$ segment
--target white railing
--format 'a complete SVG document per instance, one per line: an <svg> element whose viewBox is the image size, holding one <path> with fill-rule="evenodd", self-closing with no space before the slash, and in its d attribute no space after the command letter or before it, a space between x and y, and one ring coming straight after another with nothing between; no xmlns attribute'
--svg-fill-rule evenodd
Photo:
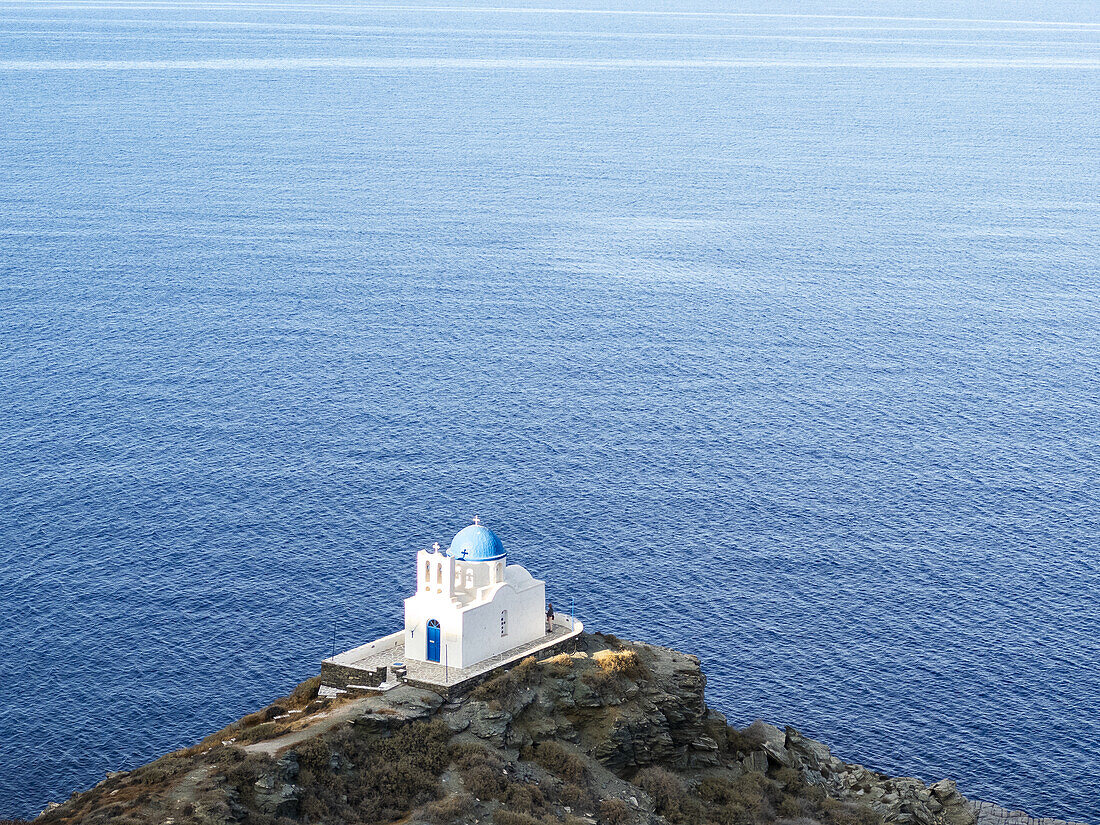
<svg viewBox="0 0 1100 825"><path fill-rule="evenodd" d="M325 660L334 664L343 664L359 660L369 653L379 653L402 646L404 642L404 631L403 630L388 635L350 650L338 654Z"/></svg>

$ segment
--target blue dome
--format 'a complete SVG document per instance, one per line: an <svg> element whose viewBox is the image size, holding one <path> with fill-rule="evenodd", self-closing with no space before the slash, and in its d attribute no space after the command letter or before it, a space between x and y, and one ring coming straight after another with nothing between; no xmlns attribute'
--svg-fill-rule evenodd
<svg viewBox="0 0 1100 825"><path fill-rule="evenodd" d="M455 535L447 552L449 556L460 560L477 561L493 560L505 557L505 552L501 542L494 532L480 524L473 524L468 526Z"/></svg>

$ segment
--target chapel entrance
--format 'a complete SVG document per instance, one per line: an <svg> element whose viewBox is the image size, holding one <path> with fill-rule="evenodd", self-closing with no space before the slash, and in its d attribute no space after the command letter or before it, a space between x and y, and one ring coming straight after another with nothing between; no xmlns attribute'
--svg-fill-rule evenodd
<svg viewBox="0 0 1100 825"><path fill-rule="evenodd" d="M440 645L441 631L440 624L437 620L433 619L427 623L427 653L426 657L428 661L436 662L440 662Z"/></svg>

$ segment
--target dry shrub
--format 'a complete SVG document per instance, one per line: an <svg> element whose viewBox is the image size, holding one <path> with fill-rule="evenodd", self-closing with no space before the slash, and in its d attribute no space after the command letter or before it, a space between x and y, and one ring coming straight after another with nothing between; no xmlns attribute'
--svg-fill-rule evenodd
<svg viewBox="0 0 1100 825"><path fill-rule="evenodd" d="M721 825L748 825L759 820L771 821L774 817L770 810L769 801L782 799L782 792L777 784L771 782L760 772L751 772L732 780L722 777L706 778L699 786L699 796L716 807L710 811L709 818Z"/></svg>
<svg viewBox="0 0 1100 825"><path fill-rule="evenodd" d="M697 791L699 797L704 801L711 804L722 806L732 801L734 793L733 779L725 776L707 776L700 781Z"/></svg>
<svg viewBox="0 0 1100 825"><path fill-rule="evenodd" d="M616 686L616 680L614 676L601 668L585 670L581 675L581 680L597 694L601 699L606 700L611 697L615 690Z"/></svg>
<svg viewBox="0 0 1100 825"><path fill-rule="evenodd" d="M831 799L826 799L820 807L820 812L825 815L820 818L829 825L881 825L882 821L881 816L868 806L863 804L851 802L841 802Z"/></svg>
<svg viewBox="0 0 1100 825"><path fill-rule="evenodd" d="M493 812L493 820L495 825L541 825L540 821L534 817L527 814L514 812L508 810L503 808L500 808Z"/></svg>
<svg viewBox="0 0 1100 825"><path fill-rule="evenodd" d="M468 794L455 794L438 801L430 803L424 808L424 817L433 823L447 823L459 821L464 822L470 819L475 807L474 799Z"/></svg>
<svg viewBox="0 0 1100 825"><path fill-rule="evenodd" d="M753 736L748 735L748 727L744 732L732 726L728 726L726 734L727 744L728 749L737 753L746 755L760 748L764 741L762 737L758 739Z"/></svg>
<svg viewBox="0 0 1100 825"><path fill-rule="evenodd" d="M639 771L634 778L633 783L647 793L653 800L659 813L668 816L670 812L678 812L681 803L685 797L685 791L681 780L673 773L663 768L657 767L650 767Z"/></svg>
<svg viewBox="0 0 1100 825"><path fill-rule="evenodd" d="M507 670L476 687L470 694L471 698L480 701L504 701L514 696L520 691L537 683L539 674L538 661L534 656L529 656Z"/></svg>
<svg viewBox="0 0 1100 825"><path fill-rule="evenodd" d="M498 753L479 743L467 742L452 743L449 752L450 759L460 771L467 770L483 765L489 767L499 774L506 764Z"/></svg>
<svg viewBox="0 0 1100 825"><path fill-rule="evenodd" d="M524 754L524 758L529 759L540 765L548 771L564 781L576 784L582 784L587 778L587 769L582 758L571 752L557 742L552 740L542 742L533 747L527 749Z"/></svg>
<svg viewBox="0 0 1100 825"><path fill-rule="evenodd" d="M601 650L593 654L593 658L603 671L612 675L629 677L633 678L641 675L642 667L641 661L636 651L628 648L614 651L610 650Z"/></svg>
<svg viewBox="0 0 1100 825"><path fill-rule="evenodd" d="M172 754L168 754L143 767L137 769L129 774L128 781L146 786L157 786L189 769L194 766L191 761Z"/></svg>
<svg viewBox="0 0 1100 825"><path fill-rule="evenodd" d="M450 757L462 779L466 790L478 799L491 799L502 798L508 786L503 774L505 762L497 753L482 745L470 742L451 744Z"/></svg>
<svg viewBox="0 0 1100 825"><path fill-rule="evenodd" d="M600 802L598 813L598 821L604 825L624 825L631 820L631 812L629 806L622 799L605 799Z"/></svg>
<svg viewBox="0 0 1100 825"><path fill-rule="evenodd" d="M760 719L756 720L741 732L746 739L753 744L754 749L764 744L767 739L767 731L766 724Z"/></svg>
<svg viewBox="0 0 1100 825"><path fill-rule="evenodd" d="M440 720L418 721L403 726L384 737L352 725L310 741L297 750L299 769L295 782L299 789L300 812L304 821L330 822L353 821L364 823L389 822L401 818L413 807L431 802L440 797L439 776L450 761L449 741L452 734ZM243 798L252 790L235 783Z"/></svg>
<svg viewBox="0 0 1100 825"><path fill-rule="evenodd" d="M321 683L321 676L316 676L301 683L288 695L277 700L264 709L248 714L218 733L203 740L202 745L210 745L218 743L220 739L228 739L230 734L240 736L239 730L252 728L285 715L290 710L300 710L314 702ZM318 704L313 710L321 709L324 705Z"/></svg>
<svg viewBox="0 0 1100 825"><path fill-rule="evenodd" d="M521 813L532 813L535 809L535 805L533 796L528 788L523 785L511 785L508 786L503 800L507 806L509 810Z"/></svg>
<svg viewBox="0 0 1100 825"><path fill-rule="evenodd" d="M213 749L206 755L205 760L214 765L221 766L225 766L234 764L244 760L246 756L245 752L238 748L231 746L226 746Z"/></svg>
<svg viewBox="0 0 1100 825"><path fill-rule="evenodd" d="M594 807L593 799L585 789L579 785L567 782L563 784L559 793L559 798L562 804L567 806L576 811L591 811Z"/></svg>
<svg viewBox="0 0 1100 825"><path fill-rule="evenodd" d="M764 774L754 771L737 778L733 783L733 789L735 796L735 801L740 801L755 807L760 807L769 797L778 796L778 788L770 782Z"/></svg>
<svg viewBox="0 0 1100 825"><path fill-rule="evenodd" d="M796 796L785 796L776 807L777 814L786 819L794 819L802 816L804 809L803 805Z"/></svg>
<svg viewBox="0 0 1100 825"><path fill-rule="evenodd" d="M507 788L507 784L502 774L486 765L482 764L461 771L464 786L466 790L478 799L487 800L501 798Z"/></svg>
<svg viewBox="0 0 1100 825"><path fill-rule="evenodd" d="M317 697L318 691L321 684L321 676L317 675L300 683L290 694L282 700L278 700L280 704L284 704L291 708L297 708L307 704Z"/></svg>
<svg viewBox="0 0 1100 825"><path fill-rule="evenodd" d="M265 712L261 710L246 715L239 720L236 726L240 728L249 728L262 723L266 721Z"/></svg>
<svg viewBox="0 0 1100 825"><path fill-rule="evenodd" d="M654 801L658 813L673 823L697 823L703 820L704 810L699 800L689 795L679 777L667 770L659 767L650 767L638 772L632 782L643 789Z"/></svg>
<svg viewBox="0 0 1100 825"><path fill-rule="evenodd" d="M800 773L795 769L788 767L783 767L774 773L774 779L789 793L800 794L804 786L804 782Z"/></svg>

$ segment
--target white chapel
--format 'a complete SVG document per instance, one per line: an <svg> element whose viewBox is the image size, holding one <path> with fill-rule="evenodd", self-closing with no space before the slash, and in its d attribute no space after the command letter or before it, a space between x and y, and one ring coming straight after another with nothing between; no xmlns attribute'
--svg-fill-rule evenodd
<svg viewBox="0 0 1100 825"><path fill-rule="evenodd" d="M451 667L464 668L496 655L546 636L545 582L535 578L522 566L508 563L500 538L475 517L474 522L457 533L445 550L436 545L417 554L416 593L405 599L404 655L407 660L444 663Z"/></svg>

